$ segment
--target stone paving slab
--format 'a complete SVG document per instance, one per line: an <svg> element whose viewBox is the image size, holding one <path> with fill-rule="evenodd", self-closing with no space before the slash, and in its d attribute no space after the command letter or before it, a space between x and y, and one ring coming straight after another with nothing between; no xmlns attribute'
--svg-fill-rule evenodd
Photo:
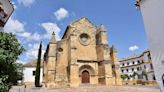
<svg viewBox="0 0 164 92"><path fill-rule="evenodd" d="M160 92L160 89L158 87L150 86L109 86L111 87L105 86L82 86L75 88L64 88L48 89L43 87L41 88L36 88L33 86L27 86L26 90L24 90L24 86L13 86L13 88L9 91L12 92Z"/></svg>

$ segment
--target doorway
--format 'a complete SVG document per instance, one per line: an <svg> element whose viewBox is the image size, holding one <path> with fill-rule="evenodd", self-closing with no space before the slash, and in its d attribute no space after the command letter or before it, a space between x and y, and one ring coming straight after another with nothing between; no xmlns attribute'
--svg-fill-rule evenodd
<svg viewBox="0 0 164 92"><path fill-rule="evenodd" d="M88 71L86 70L85 69L82 73L82 83L90 83L90 76Z"/></svg>

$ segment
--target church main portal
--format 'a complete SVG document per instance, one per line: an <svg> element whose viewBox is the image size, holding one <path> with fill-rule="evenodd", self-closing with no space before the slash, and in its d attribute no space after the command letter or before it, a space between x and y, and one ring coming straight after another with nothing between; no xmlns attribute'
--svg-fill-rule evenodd
<svg viewBox="0 0 164 92"><path fill-rule="evenodd" d="M88 71L86 70L85 69L82 73L82 83L89 83L90 81L90 76Z"/></svg>

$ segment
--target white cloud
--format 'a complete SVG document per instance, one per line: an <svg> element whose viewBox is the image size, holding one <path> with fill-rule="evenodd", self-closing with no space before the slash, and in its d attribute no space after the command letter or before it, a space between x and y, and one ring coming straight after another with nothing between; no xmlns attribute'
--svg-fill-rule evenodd
<svg viewBox="0 0 164 92"><path fill-rule="evenodd" d="M54 33L55 31L56 40L60 40L61 39L59 35L59 34L61 30L56 23L46 22L48 23L42 23L41 25L46 31L46 33L43 37L47 39L50 39L53 31Z"/></svg>
<svg viewBox="0 0 164 92"><path fill-rule="evenodd" d="M129 49L130 51L134 51L139 49L139 46L135 45L134 46L130 46Z"/></svg>
<svg viewBox="0 0 164 92"><path fill-rule="evenodd" d="M34 0L18 0L19 5L20 4L22 4L26 7L29 7L31 5L36 1Z"/></svg>
<svg viewBox="0 0 164 92"><path fill-rule="evenodd" d="M57 19L57 20L61 20L69 16L69 12L65 9L63 8L58 9L55 13L54 11L54 14Z"/></svg>
<svg viewBox="0 0 164 92"><path fill-rule="evenodd" d="M18 36L27 38L31 36L31 33L27 32L24 32L16 34L18 35Z"/></svg>
<svg viewBox="0 0 164 92"><path fill-rule="evenodd" d="M30 43L29 42L28 47L32 47L32 44Z"/></svg>
<svg viewBox="0 0 164 92"><path fill-rule="evenodd" d="M25 30L24 25L25 27L24 23L23 23L16 19L10 18L4 28L5 31L8 32L16 33L20 32L24 32Z"/></svg>
<svg viewBox="0 0 164 92"><path fill-rule="evenodd" d="M11 2L13 5L15 10L16 8L17 10L17 7L15 3L16 2Z"/></svg>
<svg viewBox="0 0 164 92"><path fill-rule="evenodd" d="M32 36L28 38L31 40L40 41L41 39L41 35L36 32L35 33L31 35Z"/></svg>
<svg viewBox="0 0 164 92"><path fill-rule="evenodd" d="M4 28L5 31L8 32L12 32L12 33L17 35L17 36L25 38L27 41L35 40L36 41L40 41L41 39L41 35L40 34L36 32L32 34L32 33L26 31L25 28L25 24L16 19L10 18L5 27Z"/></svg>
<svg viewBox="0 0 164 92"><path fill-rule="evenodd" d="M37 59L39 46L40 46L40 43L35 43L37 44L28 44L29 48L26 52L25 55L28 61L29 60ZM42 58L43 56L45 51L44 46L42 43Z"/></svg>

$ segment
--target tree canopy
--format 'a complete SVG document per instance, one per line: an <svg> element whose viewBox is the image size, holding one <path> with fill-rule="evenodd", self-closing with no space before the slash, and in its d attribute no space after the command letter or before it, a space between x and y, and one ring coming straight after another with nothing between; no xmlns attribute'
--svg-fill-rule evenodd
<svg viewBox="0 0 164 92"><path fill-rule="evenodd" d="M25 50L24 49L18 41L16 37L16 36L11 33L8 33L0 32L0 87L1 85L0 90L7 89L5 90L9 90L10 86L16 83L18 79L22 79L22 73L21 71L23 67L23 65L16 62L16 61L21 53ZM9 87L7 88L4 87ZM8 91L3 91L6 92Z"/></svg>
<svg viewBox="0 0 164 92"><path fill-rule="evenodd" d="M35 77L35 85L36 87L40 87L41 86L40 83L40 67L41 61L42 47L42 43L41 41L40 46L38 52L38 56L36 68Z"/></svg>

